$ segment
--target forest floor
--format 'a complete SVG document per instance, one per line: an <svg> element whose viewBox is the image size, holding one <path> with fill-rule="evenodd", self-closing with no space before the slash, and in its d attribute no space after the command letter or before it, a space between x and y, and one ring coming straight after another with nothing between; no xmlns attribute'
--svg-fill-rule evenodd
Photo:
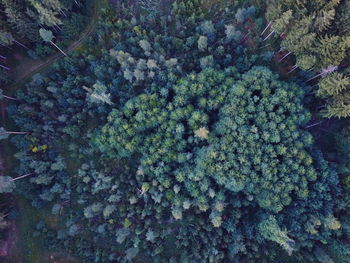
<svg viewBox="0 0 350 263"><path fill-rule="evenodd" d="M43 240L32 236L36 229L36 225L38 221L43 220L47 223L48 227L54 227L58 220L51 215L50 211L42 210L38 210L32 207L31 203L23 197L16 196L17 209L19 215L15 227L15 231L11 231L11 241L18 241L11 245L10 255L2 262L0 257L0 262L13 263L19 263L23 262L30 263L72 263L78 261L69 257L66 252L49 252L44 248ZM49 67L59 59L65 56L59 52L45 59L39 60L34 60L24 53L19 52L15 54L17 60L22 62L14 68L14 74L15 82L7 87L3 88L8 95L13 95L17 89L23 88L25 83L34 75L41 72L45 72ZM78 51L83 45L85 40L94 33L100 14L100 10L108 5L108 0L94 0L94 5L89 24L86 27L76 40L71 43L64 51L68 54L74 50ZM13 172L13 168L18 162L14 156L16 149L7 139L0 144L1 151L4 156L5 173L10 176ZM8 118L6 118L5 109L7 105L2 104L0 111L1 126L4 126L10 129L16 129L15 124Z"/></svg>

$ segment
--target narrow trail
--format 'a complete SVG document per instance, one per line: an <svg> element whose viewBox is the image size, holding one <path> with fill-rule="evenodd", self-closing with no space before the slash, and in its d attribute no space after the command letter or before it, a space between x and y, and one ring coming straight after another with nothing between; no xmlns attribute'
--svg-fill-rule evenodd
<svg viewBox="0 0 350 263"><path fill-rule="evenodd" d="M59 52L44 60L36 61L33 66L28 67L30 71L26 71L22 74L16 76L16 81L8 87L5 87L5 90L7 90L8 94L12 94L18 87L24 83L31 77L37 73L48 67L56 61L65 56ZM99 14L100 9L105 1L101 0L94 0L93 13L91 17L90 22L84 30L80 35L78 39L71 43L64 51L65 53L69 54L69 52L76 49L82 45L84 40L91 35L94 31L98 22Z"/></svg>

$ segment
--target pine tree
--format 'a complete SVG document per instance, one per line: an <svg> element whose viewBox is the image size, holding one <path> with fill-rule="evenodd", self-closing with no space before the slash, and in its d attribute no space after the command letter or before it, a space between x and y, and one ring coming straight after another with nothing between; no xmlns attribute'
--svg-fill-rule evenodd
<svg viewBox="0 0 350 263"><path fill-rule="evenodd" d="M342 94L334 96L330 98L325 110L322 111L322 113L325 117L330 118L334 117L341 118L346 118L350 117L350 93L342 93Z"/></svg>
<svg viewBox="0 0 350 263"><path fill-rule="evenodd" d="M11 134L16 135L24 135L29 133L27 132L19 132L11 131L7 131L2 127L0 127L0 140L7 139Z"/></svg>
<svg viewBox="0 0 350 263"><path fill-rule="evenodd" d="M264 238L268 240L270 240L277 243L283 247L288 253L290 256L292 253L294 248L294 242L292 239L288 237L287 232L287 231L281 229L279 226L275 217L270 215L270 216L260 222L258 226L259 232L262 236Z"/></svg>
<svg viewBox="0 0 350 263"><path fill-rule="evenodd" d="M348 44L347 39L340 36L335 35L331 36L330 35L326 35L323 37L319 38L317 42L316 41L315 46L313 49L314 52L318 54L319 58L319 66L323 68L332 65L339 65L344 59L345 58L347 49L350 47Z"/></svg>
<svg viewBox="0 0 350 263"><path fill-rule="evenodd" d="M8 193L12 192L15 188L15 181L19 180L23 178L25 178L29 176L33 175L33 173L29 173L18 177L17 178L13 178L9 176L0 176L0 193Z"/></svg>
<svg viewBox="0 0 350 263"><path fill-rule="evenodd" d="M58 18L58 14L57 12L46 8L41 4L40 3L33 0L29 0L32 5L36 10L39 15L39 19L41 24L50 27L51 27L63 24L62 23L62 21Z"/></svg>
<svg viewBox="0 0 350 263"><path fill-rule="evenodd" d="M275 31L279 34L280 34L284 33L288 25L291 21L293 18L293 14L292 10L287 10L289 11L284 12L279 18L273 21L273 26L272 26Z"/></svg>
<svg viewBox="0 0 350 263"><path fill-rule="evenodd" d="M9 96L8 96L4 94L3 95L3 91L4 90L0 89L0 102L5 99L14 100L18 100L16 98Z"/></svg>
<svg viewBox="0 0 350 263"><path fill-rule="evenodd" d="M9 46L15 43L27 49L30 49L15 39L14 38L11 33L5 32L0 31L0 45L7 46Z"/></svg>
<svg viewBox="0 0 350 263"><path fill-rule="evenodd" d="M317 95L324 98L335 95L339 95L344 91L348 89L349 91L350 89L350 78L341 73L335 72L333 72L320 80L319 84L319 90L317 91Z"/></svg>
<svg viewBox="0 0 350 263"><path fill-rule="evenodd" d="M307 70L311 68L315 65L317 60L316 56L312 55L303 54L303 55L298 56L297 59L296 63L301 69L306 70Z"/></svg>
<svg viewBox="0 0 350 263"><path fill-rule="evenodd" d="M8 0L1 0L1 2L5 8L5 10L4 10L6 14L8 24L13 28L12 32L15 32L17 36L18 35L22 37L25 37L33 41L38 40L38 34L36 30L37 26L29 17L27 17L26 13L23 7L25 6L21 7L16 1Z"/></svg>
<svg viewBox="0 0 350 263"><path fill-rule="evenodd" d="M198 49L201 51L205 51L207 49L208 45L208 41L207 37L203 36L200 36L198 40Z"/></svg>
<svg viewBox="0 0 350 263"><path fill-rule="evenodd" d="M52 31L43 29L42 27L39 31L41 37L45 42L49 42L50 43L58 49L63 55L67 56L67 54L52 41L54 37Z"/></svg>
<svg viewBox="0 0 350 263"><path fill-rule="evenodd" d="M305 18L295 23L292 28L288 31L286 38L281 42L281 46L285 49L292 52L292 53L298 57L299 56L305 53L310 54L309 50L316 38L316 34L314 33L309 33L309 29L311 25L312 21L312 17L305 17Z"/></svg>
<svg viewBox="0 0 350 263"><path fill-rule="evenodd" d="M59 1L61 0L44 0L42 1L43 3L46 7L51 9L55 11L61 11L63 8L63 6L61 2Z"/></svg>
<svg viewBox="0 0 350 263"><path fill-rule="evenodd" d="M315 15L316 16L314 22L313 27L319 32L321 32L329 28L335 17L335 10L333 9L329 9L331 10L322 10Z"/></svg>
<svg viewBox="0 0 350 263"><path fill-rule="evenodd" d="M14 39L11 33L0 31L0 45L5 46L9 46L13 44L14 40Z"/></svg>

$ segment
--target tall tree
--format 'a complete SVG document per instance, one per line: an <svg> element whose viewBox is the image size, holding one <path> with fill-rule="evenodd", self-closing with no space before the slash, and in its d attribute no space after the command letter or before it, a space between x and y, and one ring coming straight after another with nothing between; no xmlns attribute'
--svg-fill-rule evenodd
<svg viewBox="0 0 350 263"><path fill-rule="evenodd" d="M2 99L16 100L18 100L16 98L9 96L7 96L3 94L3 90L1 88L0 90L0 101L4 100Z"/></svg>
<svg viewBox="0 0 350 263"><path fill-rule="evenodd" d="M0 193L9 193L13 191L15 187L15 181L25 178L29 176L33 175L33 173L29 173L15 178L13 178L9 176L0 176Z"/></svg>
<svg viewBox="0 0 350 263"><path fill-rule="evenodd" d="M39 31L40 35L45 42L49 42L50 43L58 49L63 55L67 56L67 54L61 49L52 41L54 37L52 31L43 29L41 28Z"/></svg>
<svg viewBox="0 0 350 263"><path fill-rule="evenodd" d="M21 135L28 134L28 132L21 132L7 131L2 127L0 127L0 140L5 139L7 139L11 134L16 135Z"/></svg>
<svg viewBox="0 0 350 263"><path fill-rule="evenodd" d="M27 5L21 1L21 3L16 1L8 0L0 0L1 4L6 8L4 9L8 24L14 29L13 32L22 37L25 37L33 41L38 40L38 34L36 30L37 25L27 14L25 9Z"/></svg>
<svg viewBox="0 0 350 263"><path fill-rule="evenodd" d="M5 46L9 46L15 43L25 48L25 49L29 49L29 48L25 46L25 45L18 41L13 37L11 33L5 32L0 31L0 44Z"/></svg>
<svg viewBox="0 0 350 263"><path fill-rule="evenodd" d="M41 4L41 3L34 0L30 0L30 2L36 10L39 15L39 19L41 24L50 27L57 26L62 24L62 22L60 18L58 18L58 14L57 12L47 8Z"/></svg>

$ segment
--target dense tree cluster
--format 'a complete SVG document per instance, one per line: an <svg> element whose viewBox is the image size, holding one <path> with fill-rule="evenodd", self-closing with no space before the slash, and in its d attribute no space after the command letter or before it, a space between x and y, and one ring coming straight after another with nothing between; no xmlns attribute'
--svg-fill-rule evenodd
<svg viewBox="0 0 350 263"><path fill-rule="evenodd" d="M278 213L291 202L290 192L294 192L301 198L306 198L308 194L308 184L316 179L316 171L311 167L312 159L304 148L312 145L312 137L308 134L297 130L310 119L303 110L300 101L300 87L278 82L274 76L264 67L255 67L241 76L235 68L227 68L225 72L206 70L197 75L193 74L185 79L181 79L171 90L160 89L159 93L140 95L126 103L122 112L113 110L108 117L110 123L101 130L96 132L97 144L103 153L107 152L110 157L119 158L140 156L140 166L144 173L156 179L166 189L179 183L190 194L193 203L205 212L210 206L210 199L215 196L215 192L211 187L211 178L219 185L237 194L243 190L248 197L255 200L261 207ZM175 209L181 212L183 199ZM295 140L301 142L296 145ZM274 191L270 190L274 184Z"/></svg>
<svg viewBox="0 0 350 263"><path fill-rule="evenodd" d="M55 63L47 74L38 74L13 97L0 90L0 99L13 102L6 110L21 130L12 132L1 126L0 139L11 139L18 149L16 156L20 162L16 170L18 177L0 176L1 193L16 190L31 200L33 206L49 211L61 221L57 228L52 228L44 221L39 221L33 234L44 239L51 250L60 248L80 258L82 262L313 262L350 262L349 225L350 190L348 132L346 128L334 139L333 152L322 153L305 127L313 116L304 106L305 88L290 80L282 80L269 67L273 53L265 49L266 30L259 8L234 1L176 0L170 6L144 0L139 2L119 1L116 9L105 10L95 35L86 42L83 49ZM301 58L308 47L299 54L288 45L289 32L297 32L294 28L310 8L301 0L294 6L291 1L273 3L267 13L274 31L285 34L283 47ZM338 70L324 75L319 84L318 95L325 96L345 90L346 86L333 89L329 77L340 78ZM320 71L333 64L319 58L318 51L312 51ZM319 20L318 31L328 30L329 25ZM50 43L50 34L42 30L42 34ZM335 9L340 3L334 5L320 10ZM336 155L337 163L331 160Z"/></svg>
<svg viewBox="0 0 350 263"><path fill-rule="evenodd" d="M82 6L86 4L84 1L76 0L77 1L57 0L40 0L42 1L26 0L15 1L9 0L0 0L0 7L3 11L0 15L1 19L0 26L0 42L1 46L10 46L14 44L23 45L20 40L26 43L41 41L39 34L39 28L48 28L53 30L59 34L65 34L68 28L73 26L79 26L79 23L75 23L83 18L82 14L80 14ZM76 20L73 25L71 20Z"/></svg>
<svg viewBox="0 0 350 263"><path fill-rule="evenodd" d="M89 15L93 0L0 0L0 84L7 84L12 81L11 70L11 60L15 59L13 50L19 48L25 51L34 58L45 57L54 51L48 45L43 43L44 41L39 33L40 30L46 30L52 34L52 44L57 43L63 47L67 45L68 41L75 39L87 24L87 15Z"/></svg>
<svg viewBox="0 0 350 263"><path fill-rule="evenodd" d="M286 55L293 54L296 56L296 65L303 70L314 70L316 77L321 77L319 84L319 89L317 95L328 101L324 114L327 117L350 117L350 112L349 89L350 91L349 70L350 32L349 27L350 1L331 0L307 1L308 0L292 1L286 1L272 0L267 6L266 18L271 26L271 32L281 36L281 48Z"/></svg>

